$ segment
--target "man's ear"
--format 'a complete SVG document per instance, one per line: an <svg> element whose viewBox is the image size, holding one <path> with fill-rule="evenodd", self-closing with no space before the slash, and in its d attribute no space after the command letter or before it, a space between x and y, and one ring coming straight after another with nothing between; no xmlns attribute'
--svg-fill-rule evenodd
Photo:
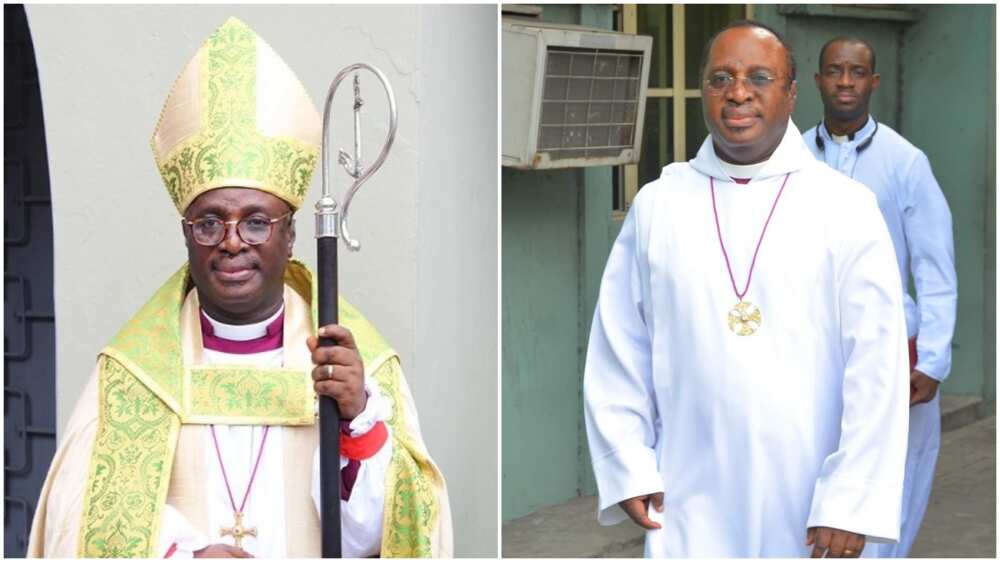
<svg viewBox="0 0 1000 562"><path fill-rule="evenodd" d="M797 95L797 81L793 80L790 86L788 96L789 106L788 110L789 114L794 112Z"/></svg>
<svg viewBox="0 0 1000 562"><path fill-rule="evenodd" d="M192 241L188 234L188 227L183 216L180 222L182 231L182 236L185 242L185 246L190 252Z"/></svg>
<svg viewBox="0 0 1000 562"><path fill-rule="evenodd" d="M880 82L880 74L876 73L872 75L872 86L871 88L872 92L875 92L879 86Z"/></svg>
<svg viewBox="0 0 1000 562"><path fill-rule="evenodd" d="M288 256L290 259L293 255L294 244L296 237L294 214L289 217L288 234L288 241L287 248Z"/></svg>

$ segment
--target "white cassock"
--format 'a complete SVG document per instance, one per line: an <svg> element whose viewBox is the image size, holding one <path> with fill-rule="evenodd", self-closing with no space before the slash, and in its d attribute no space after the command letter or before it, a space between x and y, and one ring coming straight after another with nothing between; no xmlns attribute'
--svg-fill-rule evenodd
<svg viewBox="0 0 1000 562"><path fill-rule="evenodd" d="M747 186L734 183L720 164L708 138L693 161L667 166L659 179L641 188L608 259L593 320L584 378L585 419L599 496L599 521L611 525L627 518L617 502L637 496L664 491L664 513L649 512L663 529L647 531L645 554L650 557L808 557L807 527L825 526L867 535L868 543L898 540L908 418L908 363L901 285L889 236L871 191L812 158L791 121L780 146ZM737 302L716 231L708 178L714 177L719 221L737 287L742 291L761 230L786 174L791 174L763 239L745 299L760 308L763 323L754 335L738 336L727 326L727 313Z"/></svg>
<svg viewBox="0 0 1000 562"><path fill-rule="evenodd" d="M204 432L204 465L208 467L204 486L209 526L203 529L195 529L173 506L165 505L160 537L160 552L166 553L172 544L178 545L173 558L192 556L193 551L217 543L233 544L233 539L220 533L221 528L231 528L234 522L232 504L219 462L220 455L236 507L240 506L261 447L265 426L235 426L215 425L214 429L219 447L219 456L210 432ZM258 536L244 537L242 548L256 557L284 559L287 555L284 487L272 484L285 481L284 463L289 460L283 453L284 433L281 426L272 426L269 430L257 472L244 511L244 525L257 528ZM348 501L341 501L342 534L342 552L345 558L368 557L379 553L381 545L385 471L391 458L391 438L387 440L376 455L362 462ZM202 352L205 364L254 364L266 367L280 367L283 363L283 347L275 350L250 354L233 354L206 349ZM375 385L366 385L369 398L364 411L350 423L353 436L361 435L389 417L390 407ZM206 315L218 337L235 341L245 341L263 337L268 325L284 311L283 306L274 316L259 323L237 326L223 324ZM318 513L320 503L318 448L312 459L312 495ZM347 464L347 460L341 456L341 468Z"/></svg>
<svg viewBox="0 0 1000 562"><path fill-rule="evenodd" d="M806 131L803 138L815 157L864 184L875 194L894 246L903 289L908 335L916 340L918 361L914 368L939 381L944 381L950 372L952 338L956 319L957 289L951 216L948 204L935 178L926 155L891 128L870 116L865 125L851 137L832 137L824 124ZM940 443L940 392L932 401L910 408L910 431L907 454L900 543L880 545L879 557L906 557L916 537L928 504ZM912 276L916 294L915 301L906 291ZM856 150L866 142L867 146L860 153ZM816 140L817 134L822 140L822 149Z"/></svg>

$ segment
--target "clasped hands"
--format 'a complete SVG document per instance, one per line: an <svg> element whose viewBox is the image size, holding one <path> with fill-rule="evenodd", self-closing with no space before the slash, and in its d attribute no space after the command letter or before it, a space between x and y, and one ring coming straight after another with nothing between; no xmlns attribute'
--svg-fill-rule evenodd
<svg viewBox="0 0 1000 562"><path fill-rule="evenodd" d="M813 549L811 553L811 558L841 558L855 558L860 556L865 544L865 536L847 531L826 527L812 527L807 530L806 545L812 545ZM663 513L663 492L634 497L622 501L618 504L632 520L641 527L651 530L660 529L661 525L648 517L648 510L651 505L659 513Z"/></svg>

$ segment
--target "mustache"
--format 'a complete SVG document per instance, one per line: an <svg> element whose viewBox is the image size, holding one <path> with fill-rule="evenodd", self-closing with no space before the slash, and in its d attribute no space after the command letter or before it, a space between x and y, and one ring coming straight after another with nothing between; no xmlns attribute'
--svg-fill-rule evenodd
<svg viewBox="0 0 1000 562"><path fill-rule="evenodd" d="M259 269L259 261L248 256L238 256L234 257L223 257L212 261L211 264L212 269L229 272L247 269Z"/></svg>
<svg viewBox="0 0 1000 562"><path fill-rule="evenodd" d="M733 118L756 117L760 117L760 112L752 107L741 106L737 107L722 107L722 116L725 118Z"/></svg>

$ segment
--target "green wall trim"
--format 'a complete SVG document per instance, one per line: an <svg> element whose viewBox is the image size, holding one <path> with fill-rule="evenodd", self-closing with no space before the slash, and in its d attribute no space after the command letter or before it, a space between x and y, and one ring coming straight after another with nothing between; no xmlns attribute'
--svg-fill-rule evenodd
<svg viewBox="0 0 1000 562"><path fill-rule="evenodd" d="M881 7L834 5L811 4L776 5L778 13L785 16L827 17L840 18L862 19L872 21L913 22L919 21L922 16L919 10L913 8L895 7Z"/></svg>

